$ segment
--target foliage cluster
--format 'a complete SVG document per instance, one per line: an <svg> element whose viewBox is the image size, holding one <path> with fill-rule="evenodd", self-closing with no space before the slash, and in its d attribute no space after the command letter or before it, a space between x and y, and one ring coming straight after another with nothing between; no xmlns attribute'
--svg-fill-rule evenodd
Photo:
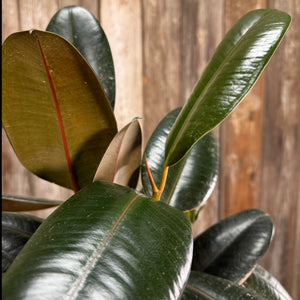
<svg viewBox="0 0 300 300"><path fill-rule="evenodd" d="M254 84L284 36L291 19L285 12L269 9L262 9L249 12L236 23L223 39L184 106L171 111L158 125L142 153L142 136L138 118L119 131L114 113L115 97L115 78L113 61L108 41L98 21L84 7L70 6L61 9L54 15L45 31L35 30L14 33L5 40L2 51L3 69L3 126L18 157L25 167L38 176L74 191L74 195L63 203L42 199L3 195L2 242L3 299L231 299L290 299L289 295L276 280L258 264L270 244L273 231L272 219L265 213L255 209L246 210L227 218L212 226L193 240L191 226L214 188L218 173L218 146L212 130L224 120L245 96ZM60 206L45 220L16 212L56 206ZM135 190L140 175L142 180L142 191Z"/></svg>

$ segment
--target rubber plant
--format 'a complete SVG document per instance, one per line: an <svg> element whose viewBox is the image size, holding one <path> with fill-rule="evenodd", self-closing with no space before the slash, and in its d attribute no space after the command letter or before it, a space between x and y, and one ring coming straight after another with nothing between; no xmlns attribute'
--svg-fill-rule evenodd
<svg viewBox="0 0 300 300"><path fill-rule="evenodd" d="M228 217L208 229L193 240L191 227L212 191L217 180L219 156L217 142L212 130L221 123L247 94L258 78L282 39L290 23L290 17L285 13L271 8L251 11L241 18L224 37L184 106L171 111L158 125L142 153L140 121L135 119L119 131L113 111L115 100L115 78L113 61L108 41L98 21L86 10L78 5L61 8L54 16L45 31L33 30L14 33L4 41L2 51L3 74L2 107L3 126L14 150L22 164L35 175L74 191L74 195L62 203L53 199L40 199L7 195L2 195L2 245L3 299L250 299L291 299L279 282L258 264L270 244L273 231L272 219L260 210L250 209ZM21 212L59 206L45 221ZM136 190L139 174L142 180L142 191Z"/></svg>

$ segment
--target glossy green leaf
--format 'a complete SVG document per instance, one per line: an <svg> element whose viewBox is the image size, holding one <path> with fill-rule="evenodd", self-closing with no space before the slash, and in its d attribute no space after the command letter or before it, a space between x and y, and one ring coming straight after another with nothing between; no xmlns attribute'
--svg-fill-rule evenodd
<svg viewBox="0 0 300 300"><path fill-rule="evenodd" d="M6 271L9 267L17 255L21 250L24 246L28 240L40 225L43 220L34 216L26 215L15 213L2 212L2 273Z"/></svg>
<svg viewBox="0 0 300 300"><path fill-rule="evenodd" d="M166 184L160 200L172 206L184 211L193 209L198 207L207 200L214 188L217 179L219 155L218 148L214 135L210 133L198 142L183 160L177 164L169 168ZM158 185L162 176L164 160L164 148L167 137L180 111L180 107L170 112L159 124L148 141L145 152L148 164L154 179ZM152 188L143 158L141 170L143 187L146 194L152 196Z"/></svg>
<svg viewBox="0 0 300 300"><path fill-rule="evenodd" d="M271 218L265 213L259 210L253 209L249 209L226 218L208 229L194 240L194 248L192 270L204 272L227 279L233 282L240 284L244 282L268 248L271 241L273 230L273 224Z"/></svg>
<svg viewBox="0 0 300 300"><path fill-rule="evenodd" d="M35 174L47 180L72 189L77 190L91 183L102 156L117 130L115 118L109 103L101 86L95 74L75 47L58 35L48 32L33 30L12 34L5 40L2 50L2 121L9 139L18 157L25 167Z"/></svg>
<svg viewBox="0 0 300 300"><path fill-rule="evenodd" d="M52 299L169 299L178 299L183 288L188 278L192 255L192 236L190 223L183 213L161 202L152 200L131 189L115 184L103 181L93 183L70 198L48 217L35 233L17 257L3 278L3 299Z"/></svg>
<svg viewBox="0 0 300 300"><path fill-rule="evenodd" d="M115 77L113 60L110 48L109 43L104 32L96 18L87 10L85 8L78 6L68 6L59 10L53 17L45 30L58 34L66 39L75 46L84 57L93 69L99 79L113 109L114 108L115 100Z"/></svg>
<svg viewBox="0 0 300 300"><path fill-rule="evenodd" d="M29 211L36 210L45 209L57 206L63 203L63 201L58 201L43 199L39 198L25 197L14 195L2 195L2 211L8 211L12 212L21 211Z"/></svg>
<svg viewBox="0 0 300 300"><path fill-rule="evenodd" d="M139 121L136 119L124 127L113 139L106 151L95 174L94 181L103 180L134 188L136 187L138 182L141 157L142 135Z"/></svg>
<svg viewBox="0 0 300 300"><path fill-rule="evenodd" d="M180 300L207 300L220 299L228 300L226 299L239 300L266 300L268 299L244 287L232 282L225 279L208 274L200 272L196 272L192 271L189 279L183 294Z"/></svg>
<svg viewBox="0 0 300 300"><path fill-rule="evenodd" d="M200 138L210 131L226 118L230 113L249 91L256 81L271 57L286 31L290 22L290 16L283 12L272 9L258 9L250 12L241 18L232 28L227 34L219 46L178 117L167 139L165 151L165 165L169 166L178 162Z"/></svg>
<svg viewBox="0 0 300 300"><path fill-rule="evenodd" d="M293 300L290 296L277 279L276 279L268 272L263 268L261 266L257 266L256 268L249 277L243 284L247 288L256 292L262 295L267 299L272 300Z"/></svg>

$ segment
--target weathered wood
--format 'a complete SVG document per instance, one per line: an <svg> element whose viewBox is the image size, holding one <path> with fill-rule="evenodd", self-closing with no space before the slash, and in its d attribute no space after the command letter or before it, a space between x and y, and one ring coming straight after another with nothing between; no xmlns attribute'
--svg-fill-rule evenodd
<svg viewBox="0 0 300 300"><path fill-rule="evenodd" d="M224 217L242 210L259 206L259 198L261 171L261 155L263 108L264 104L264 81L262 75L251 91L237 108L221 126L221 175L220 179L221 191L221 215ZM227 32L240 17L252 9L263 8L267 5L265 0L239 1L225 0L225 31Z"/></svg>
<svg viewBox="0 0 300 300"><path fill-rule="evenodd" d="M79 5L87 9L99 20L100 16L100 2L97 0L58 0L60 8L63 7L73 5Z"/></svg>
<svg viewBox="0 0 300 300"><path fill-rule="evenodd" d="M182 2L181 12L182 16L181 33L181 57L180 72L181 94L182 104L186 101L190 95L194 86L199 79L204 69L222 38L223 32L223 5L223 1L217 0L207 1L189 0ZM208 201L205 207L200 213L198 220L193 225L193 232L195 236L219 220L219 207L218 186L216 186L212 195ZM216 129L214 133L218 136L220 130Z"/></svg>
<svg viewBox="0 0 300 300"><path fill-rule="evenodd" d="M30 1L18 1L19 4L18 11L20 23L20 30L25 30L36 29L45 30L51 18L59 8L58 1L36 0Z"/></svg>
<svg viewBox="0 0 300 300"><path fill-rule="evenodd" d="M100 20L109 40L115 62L116 80L116 112L119 129L136 116L143 116L145 143L159 121L172 109L183 105L221 38L234 22L249 10L267 6L283 10L291 14L293 21L287 35L272 59L263 76L256 84L253 90L220 129L221 166L218 187L202 212L193 232L202 231L220 218L249 207L257 207L269 213L275 222L276 232L271 248L262 263L273 275L279 279L295 299L300 299L300 259L300 207L298 203L300 194L300 124L299 120L300 110L299 98L300 88L298 81L300 74L300 0L254 0L244 1L222 0L201 1L197 0L145 0L117 1L101 0L21 0L3 0L2 24L3 40L12 32L34 28L44 29L57 9L67 5L81 5L89 10ZM51 199L65 200L72 192L38 178L27 171L19 162L3 133L2 150L2 187L4 193L41 197Z"/></svg>
<svg viewBox="0 0 300 300"><path fill-rule="evenodd" d="M181 97L181 80L180 76L181 44L181 0L166 0L158 1L152 0L142 1L143 27L143 69L144 83L143 87L144 95L144 116L145 120L144 137L146 142L156 126L167 113L183 104Z"/></svg>
<svg viewBox="0 0 300 300"><path fill-rule="evenodd" d="M300 74L299 64L300 60L300 3L295 1L273 0L268 2L271 8L277 8L287 12L292 16L292 23L283 41L266 70L266 96L264 126L263 165L261 197L261 207L273 217L276 229L274 239L269 252L264 261L265 266L277 277L292 295L294 299L299 299L300 295L299 240L300 223L299 218L299 203L300 195L299 191L300 179L300 124L299 120L300 110L300 104L299 100L300 90L299 80Z"/></svg>
<svg viewBox="0 0 300 300"><path fill-rule="evenodd" d="M290 238L295 241L294 248L293 246L294 250L292 261L292 267L291 265L292 271L292 280L291 287L289 287L289 292L293 295L294 299L299 299L300 297L300 288L299 284L300 280L300 261L299 257L300 249L300 217L299 219L300 213L300 206L298 202L297 205L297 210L295 210L294 215L295 213L296 222L295 227L296 225L295 235ZM300 189L300 184L298 184L298 199L299 201ZM300 172L298 169L298 173Z"/></svg>
<svg viewBox="0 0 300 300"><path fill-rule="evenodd" d="M2 1L2 43L6 37L12 33L20 29L20 22L18 12L18 1L16 0L13 0L9 1Z"/></svg>
<svg viewBox="0 0 300 300"><path fill-rule="evenodd" d="M142 29L141 0L127 1L117 1L101 0L101 10L100 14L101 24L106 34L110 44L114 61L116 78L116 99L115 112L118 123L119 130L126 125L134 118L143 116L142 85Z"/></svg>

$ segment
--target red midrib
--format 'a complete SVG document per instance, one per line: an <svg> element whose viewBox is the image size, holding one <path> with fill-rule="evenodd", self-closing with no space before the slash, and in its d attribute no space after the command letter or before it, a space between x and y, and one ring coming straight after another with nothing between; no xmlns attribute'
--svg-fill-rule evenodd
<svg viewBox="0 0 300 300"><path fill-rule="evenodd" d="M210 296L206 293L203 291L202 291L199 289L190 284L187 284L186 287L187 287L204 296L208 299L212 300L216 300L216 299Z"/></svg>
<svg viewBox="0 0 300 300"><path fill-rule="evenodd" d="M79 187L77 182L75 176L72 164L69 150L65 132L61 113L57 96L53 81L50 72L49 68L47 64L46 58L42 48L41 45L40 41L36 33L32 33L36 39L42 58L46 72L50 86L55 106L58 119L59 126L61 134L64 150L71 179L72 187L73 191L75 192L79 190Z"/></svg>

